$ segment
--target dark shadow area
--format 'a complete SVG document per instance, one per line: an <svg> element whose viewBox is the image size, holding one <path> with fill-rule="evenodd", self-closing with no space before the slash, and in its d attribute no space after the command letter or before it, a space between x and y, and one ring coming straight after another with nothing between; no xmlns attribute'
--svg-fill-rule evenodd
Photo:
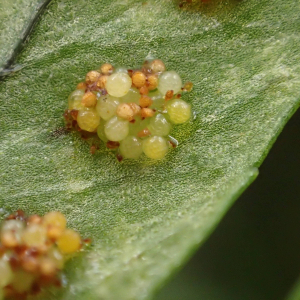
<svg viewBox="0 0 300 300"><path fill-rule="evenodd" d="M221 222L215 231L178 275L161 290L155 300L177 300L181 299L196 300L249 300L283 300L300 273L300 203L299 199L300 191L299 177L300 171L300 109L289 122L279 137L260 169L260 174L256 180L237 201Z"/></svg>

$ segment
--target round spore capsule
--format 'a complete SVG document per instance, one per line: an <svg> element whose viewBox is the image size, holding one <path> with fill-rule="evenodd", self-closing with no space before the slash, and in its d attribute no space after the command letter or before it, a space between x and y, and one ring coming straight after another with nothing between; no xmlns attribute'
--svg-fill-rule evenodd
<svg viewBox="0 0 300 300"><path fill-rule="evenodd" d="M3 225L1 229L1 241L3 245L10 247L14 247L18 243L21 241L21 237L24 230L24 224L22 221L18 220L7 220Z"/></svg>
<svg viewBox="0 0 300 300"><path fill-rule="evenodd" d="M183 100L179 99L176 99L169 101L166 106L167 111L170 118L170 121L175 124L180 124L184 123L190 119L191 115L191 108L190 104L189 104Z"/></svg>
<svg viewBox="0 0 300 300"><path fill-rule="evenodd" d="M56 273L56 266L54 260L49 257L41 257L39 261L40 263L39 267L40 271L43 276L50 276Z"/></svg>
<svg viewBox="0 0 300 300"><path fill-rule="evenodd" d="M158 100L160 100L164 98L164 94L163 96L157 89L154 91L150 91L148 95L154 102Z"/></svg>
<svg viewBox="0 0 300 300"><path fill-rule="evenodd" d="M66 228L66 225L67 221L65 217L61 212L54 211L46 214L43 219L43 225L47 227L50 226L54 226L59 228L62 230Z"/></svg>
<svg viewBox="0 0 300 300"><path fill-rule="evenodd" d="M84 95L85 94L84 90L75 90L69 95L68 100L68 109L71 110L78 110L82 108L83 107L81 102Z"/></svg>
<svg viewBox="0 0 300 300"><path fill-rule="evenodd" d="M119 73L115 73L111 75L107 78L106 86L105 86L107 91L109 95L116 97L122 97L126 95L130 89L132 84L132 81L129 75L125 73L121 72Z"/></svg>
<svg viewBox="0 0 300 300"><path fill-rule="evenodd" d="M110 119L110 118L116 114L116 111L119 104L119 102L117 98L107 95L100 97L97 102L96 109L101 118L105 120L105 121Z"/></svg>
<svg viewBox="0 0 300 300"><path fill-rule="evenodd" d="M158 91L161 93L164 95L169 91L171 90L175 93L174 94L178 93L181 89L182 85L182 81L179 75L174 71L167 71L163 73L159 76Z"/></svg>
<svg viewBox="0 0 300 300"><path fill-rule="evenodd" d="M120 101L124 103L134 103L139 104L139 100L141 96L139 92L136 88L130 88L130 89L126 95L124 97L120 98Z"/></svg>
<svg viewBox="0 0 300 300"><path fill-rule="evenodd" d="M21 230L25 229L23 228L25 227L23 222L19 220L8 220L2 225L1 229L1 233L8 232L6 231L11 231L15 232Z"/></svg>
<svg viewBox="0 0 300 300"><path fill-rule="evenodd" d="M106 63L102 65L100 69L101 73L105 75L108 75L112 73L114 68L113 67L110 63Z"/></svg>
<svg viewBox="0 0 300 300"><path fill-rule="evenodd" d="M134 86L138 88L140 88L146 84L146 80L147 78L145 74L141 71L137 71L132 74L132 81Z"/></svg>
<svg viewBox="0 0 300 300"><path fill-rule="evenodd" d="M27 226L27 227L24 231L22 238L22 239L26 246L31 247L39 247L44 245L46 240L46 234L47 234L46 230L42 225L38 224L31 224Z"/></svg>
<svg viewBox="0 0 300 300"><path fill-rule="evenodd" d="M96 130L100 123L100 117L95 109L86 109L84 110L80 110L77 117L77 121L79 126L82 130L87 130L85 131L93 132Z"/></svg>
<svg viewBox="0 0 300 300"><path fill-rule="evenodd" d="M148 95L152 100L153 101L151 106L149 107L155 109L162 110L164 107L165 102L164 95L162 95L156 88L156 90L149 93Z"/></svg>
<svg viewBox="0 0 300 300"><path fill-rule="evenodd" d="M166 119L162 114L157 114L153 119L152 117L149 123L148 128L150 131L152 135L163 136L167 136L169 133L171 129L171 126Z"/></svg>
<svg viewBox="0 0 300 300"><path fill-rule="evenodd" d="M106 121L102 120L101 119L100 124L97 129L97 134L100 139L105 143L108 141L107 137L106 137L104 129L105 129L105 122Z"/></svg>
<svg viewBox="0 0 300 300"><path fill-rule="evenodd" d="M149 66L153 73L160 73L165 71L166 70L165 65L162 60L158 59L153 59L155 60L151 61Z"/></svg>
<svg viewBox="0 0 300 300"><path fill-rule="evenodd" d="M135 136L142 130L146 128L148 128L147 127L149 123L149 119L147 118L143 120L140 119L142 118L136 118L136 121L134 123L130 123L129 126L129 134Z"/></svg>
<svg viewBox="0 0 300 300"><path fill-rule="evenodd" d="M143 151L145 154L147 156L152 159L161 159L165 156L168 151L168 147L166 139L162 138L164 137L156 136L152 136L143 141Z"/></svg>
<svg viewBox="0 0 300 300"><path fill-rule="evenodd" d="M30 290L31 287L35 278L35 276L34 275L19 269L13 273L13 279L11 285L15 291L16 290L19 293L23 293L29 290Z"/></svg>
<svg viewBox="0 0 300 300"><path fill-rule="evenodd" d="M121 119L116 116L112 118L105 124L105 128L104 129L106 137L111 141L120 141L122 140L128 135L129 131L129 122Z"/></svg>
<svg viewBox="0 0 300 300"><path fill-rule="evenodd" d="M67 254L75 252L80 249L81 241L80 235L75 231L71 229L66 229L56 242L59 249L63 254Z"/></svg>
<svg viewBox="0 0 300 300"><path fill-rule="evenodd" d="M126 158L137 159L141 155L143 151L142 146L142 140L134 136L127 136L120 144L120 151L123 157Z"/></svg>
<svg viewBox="0 0 300 300"><path fill-rule="evenodd" d="M8 262L2 258L1 260L0 258L0 288L2 288L9 284L11 281L13 277L13 274L10 266Z"/></svg>

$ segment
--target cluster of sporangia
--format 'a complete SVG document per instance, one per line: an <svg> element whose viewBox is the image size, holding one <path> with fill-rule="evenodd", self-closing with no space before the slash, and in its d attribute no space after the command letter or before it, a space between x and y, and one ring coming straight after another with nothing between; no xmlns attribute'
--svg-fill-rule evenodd
<svg viewBox="0 0 300 300"><path fill-rule="evenodd" d="M73 254L79 250L84 242L89 243L89 241L82 240L80 236L76 231L66 228L66 218L61 212L51 212L42 217L35 215L28 217L20 210L5 219L2 223L1 227L0 236L1 241L0 246L0 298L26 299L28 295L39 293L44 287L55 286L61 286L61 272L65 263Z"/></svg>
<svg viewBox="0 0 300 300"><path fill-rule="evenodd" d="M159 59L145 61L140 69L129 69L121 68L115 69L112 65L107 63L102 65L99 70L87 72L85 81L78 84L76 90L71 93L68 99L68 108L64 115L68 129L75 129L82 132L97 135L106 145L110 149L117 150L117 157L119 161L125 158L138 159L142 153L152 159L160 159L164 157L169 149L177 145L169 135L173 124L181 124L187 122L191 116L191 105L181 99L181 92L192 90L192 83L188 82L184 86L180 77L175 71L166 71L165 64ZM94 144L91 149L92 154L96 150Z"/></svg>

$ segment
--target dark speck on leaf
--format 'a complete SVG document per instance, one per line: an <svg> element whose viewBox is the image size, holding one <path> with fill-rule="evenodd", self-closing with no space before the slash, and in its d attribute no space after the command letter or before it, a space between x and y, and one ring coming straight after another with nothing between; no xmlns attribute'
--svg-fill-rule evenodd
<svg viewBox="0 0 300 300"><path fill-rule="evenodd" d="M117 154L117 156L116 156L118 161L121 162L123 160L123 156L121 154Z"/></svg>
<svg viewBox="0 0 300 300"><path fill-rule="evenodd" d="M54 138L59 138L59 137L67 135L70 131L70 130L65 127L60 127L51 132L50 136Z"/></svg>

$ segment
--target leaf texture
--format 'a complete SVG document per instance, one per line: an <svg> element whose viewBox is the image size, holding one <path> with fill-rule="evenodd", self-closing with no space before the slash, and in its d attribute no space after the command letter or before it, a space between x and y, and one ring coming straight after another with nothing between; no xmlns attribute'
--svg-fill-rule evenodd
<svg viewBox="0 0 300 300"><path fill-rule="evenodd" d="M180 9L176 1L91 0L65 1L52 1L33 33L29 42L17 61L22 66L21 70L0 82L1 124L0 162L1 197L0 205L5 212L23 208L26 212L42 214L51 210L58 210L66 214L70 226L75 228L83 235L94 239L92 248L70 262L67 269L68 283L65 289L46 294L42 299L148 299L161 284L211 232L236 198L257 176L259 166L284 125L299 105L300 67L299 34L295 29L300 27L298 15L299 2L290 0L286 1L244 1L226 10L221 2L214 9L213 15L193 9ZM110 62L117 66L138 66L149 53L164 60L168 69L178 71L184 81L192 81L195 89L183 98L192 104L195 116L189 123L176 127L171 134L179 140L180 145L159 163L144 159L119 163L103 146L95 156L90 154L88 145L75 134L58 136L52 133L63 125L62 114L67 104L68 95L89 70L97 68L102 62Z"/></svg>

